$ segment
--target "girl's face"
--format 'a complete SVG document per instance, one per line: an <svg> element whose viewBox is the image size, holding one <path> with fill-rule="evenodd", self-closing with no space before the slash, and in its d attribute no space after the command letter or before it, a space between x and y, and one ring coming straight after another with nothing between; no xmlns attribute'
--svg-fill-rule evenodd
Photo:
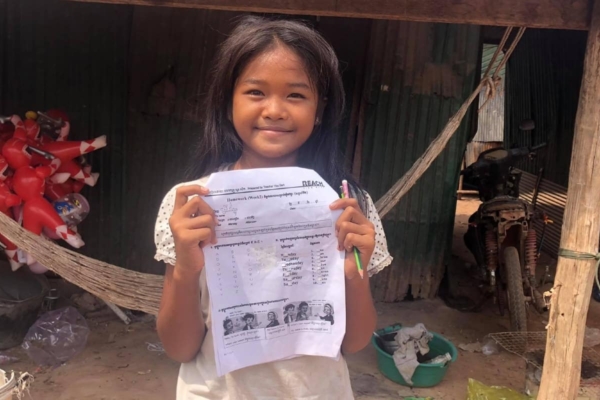
<svg viewBox="0 0 600 400"><path fill-rule="evenodd" d="M273 313L269 313L268 316L268 320L271 321L275 319L275 315Z"/></svg>
<svg viewBox="0 0 600 400"><path fill-rule="evenodd" d="M254 318L246 318L245 323L248 325L252 324L254 320Z"/></svg>
<svg viewBox="0 0 600 400"><path fill-rule="evenodd" d="M331 307L329 305L325 305L324 308L324 312L329 315L330 313L331 315Z"/></svg>
<svg viewBox="0 0 600 400"><path fill-rule="evenodd" d="M226 330L232 330L233 328L233 323L234 322L230 321L226 323Z"/></svg>
<svg viewBox="0 0 600 400"><path fill-rule="evenodd" d="M304 306L304 304L301 308L301 312L304 313L306 313L308 309L308 306Z"/></svg>
<svg viewBox="0 0 600 400"><path fill-rule="evenodd" d="M277 45L272 49L258 56L247 65L240 75L234 87L232 110L232 122L244 146L240 163L244 163L246 167L265 167L295 165L298 150L310 136L314 128L319 98L315 88L311 84L301 60L293 51L282 45Z"/></svg>

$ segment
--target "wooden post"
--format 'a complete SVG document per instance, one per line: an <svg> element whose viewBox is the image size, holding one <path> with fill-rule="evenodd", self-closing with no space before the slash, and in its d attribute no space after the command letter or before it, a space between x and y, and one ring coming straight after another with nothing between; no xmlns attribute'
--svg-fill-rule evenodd
<svg viewBox="0 0 600 400"><path fill-rule="evenodd" d="M589 26L589 15L588 0L572 0L566 1L546 0L419 0L290 0L70 0L88 3L122 4L138 6L154 6L207 9L244 12L289 14L394 20L500 26L524 26L535 28L587 30Z"/></svg>
<svg viewBox="0 0 600 400"><path fill-rule="evenodd" d="M600 234L600 134L599 130L600 116L600 0L595 0L593 8L591 26L588 37L576 122L567 196L561 240L561 248L575 251L595 254L598 250L598 238ZM576 398L580 381L583 342L595 268L595 260L578 260L560 257L552 299L542 380L537 400L572 400Z"/></svg>

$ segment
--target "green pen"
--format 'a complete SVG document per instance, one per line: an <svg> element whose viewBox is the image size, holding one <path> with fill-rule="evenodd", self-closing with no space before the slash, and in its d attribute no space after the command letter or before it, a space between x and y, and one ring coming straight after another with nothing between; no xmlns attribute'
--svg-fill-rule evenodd
<svg viewBox="0 0 600 400"><path fill-rule="evenodd" d="M353 247L353 250L358 271L361 278L362 279L364 279L364 273L361 260L360 259L360 255L358 249L355 247ZM342 181L342 186L340 186L341 192L340 198L350 198L348 187L348 183L346 179Z"/></svg>

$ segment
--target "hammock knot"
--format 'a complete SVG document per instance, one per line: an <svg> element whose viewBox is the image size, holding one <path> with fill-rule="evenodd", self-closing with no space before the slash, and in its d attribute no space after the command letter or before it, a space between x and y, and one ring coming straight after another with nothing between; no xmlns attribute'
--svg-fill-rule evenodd
<svg viewBox="0 0 600 400"><path fill-rule="evenodd" d="M478 110L479 113L486 105L490 101L496 96L497 90L501 82L502 78L498 76L494 75L495 76L487 76L482 78L481 82L485 90L485 101Z"/></svg>

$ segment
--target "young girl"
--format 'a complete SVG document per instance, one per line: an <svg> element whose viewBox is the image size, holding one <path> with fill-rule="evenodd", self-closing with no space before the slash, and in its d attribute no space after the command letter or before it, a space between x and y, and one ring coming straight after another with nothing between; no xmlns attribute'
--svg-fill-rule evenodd
<svg viewBox="0 0 600 400"><path fill-rule="evenodd" d="M294 315L295 307L293 304L289 304L285 306L284 311L285 315L284 322L290 324L288 323L294 322Z"/></svg>
<svg viewBox="0 0 600 400"><path fill-rule="evenodd" d="M254 329L253 325L254 321L255 318L253 314L249 313L246 313L243 318L245 325L242 329L242 330L247 331L245 330L250 330Z"/></svg>
<svg viewBox="0 0 600 400"><path fill-rule="evenodd" d="M267 316L268 318L269 324L265 327L268 328L279 326L279 323L276 312L270 311Z"/></svg>
<svg viewBox="0 0 600 400"><path fill-rule="evenodd" d="M224 335L228 335L234 333L233 331L234 327L233 321L230 319L228 318L224 320L223 325L223 326L225 330Z"/></svg>
<svg viewBox="0 0 600 400"><path fill-rule="evenodd" d="M334 324L333 309L332 305L328 303L324 305L323 311L325 314L325 316L321 316L320 319L322 320L329 321L331 324L332 325Z"/></svg>
<svg viewBox="0 0 600 400"><path fill-rule="evenodd" d="M308 309L308 304L305 302L301 302L298 307L299 309L298 313L296 315L296 321L299 321L308 320L308 313L307 315Z"/></svg>
<svg viewBox="0 0 600 400"><path fill-rule="evenodd" d="M376 315L369 287L369 276L360 279L352 250L356 246L370 276L391 263L380 221L370 197L358 187L344 171L337 143L337 128L343 113L344 93L336 56L329 44L316 32L300 23L250 17L244 19L221 46L215 62L203 120L204 131L201 137L194 169L197 180L176 186L165 196L157 218L155 237L157 248L156 259L167 264L164 288L157 324L158 333L169 356L182 363L177 386L177 399L353 399L347 366L343 356L337 360L324 357L304 356L243 368L221 377L217 377L211 329L210 299L207 288L203 247L215 241L213 211L201 198L209 192L204 186L210 173L222 170L298 166L315 170L335 189L344 178L351 182L352 198L339 199L330 205L331 210L344 210L335 225L340 250L345 250L346 332L341 348L343 355L359 351L368 344L376 323Z"/></svg>

